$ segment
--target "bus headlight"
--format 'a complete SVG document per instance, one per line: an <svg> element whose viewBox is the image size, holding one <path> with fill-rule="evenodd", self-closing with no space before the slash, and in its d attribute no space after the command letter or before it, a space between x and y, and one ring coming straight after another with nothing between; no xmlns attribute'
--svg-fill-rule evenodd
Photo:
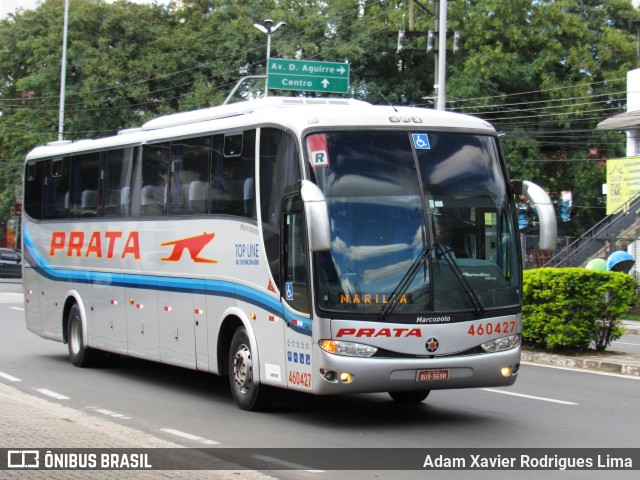
<svg viewBox="0 0 640 480"><path fill-rule="evenodd" d="M345 356L358 357L370 357L377 352L377 348L368 345L350 342L330 340L322 340L318 343L321 349L329 353Z"/></svg>
<svg viewBox="0 0 640 480"><path fill-rule="evenodd" d="M481 346L485 352L493 353L511 349L518 347L521 343L521 338L520 334L516 334L508 336L499 338L482 344Z"/></svg>

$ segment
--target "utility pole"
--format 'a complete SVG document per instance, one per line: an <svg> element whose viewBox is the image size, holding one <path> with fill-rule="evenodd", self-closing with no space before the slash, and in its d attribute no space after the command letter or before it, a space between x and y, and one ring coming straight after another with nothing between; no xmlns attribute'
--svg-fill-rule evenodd
<svg viewBox="0 0 640 480"><path fill-rule="evenodd" d="M435 20L435 30L438 41L438 48L435 54L435 82L434 87L437 97L436 110L445 110L446 94L446 57L447 25L447 0L435 0L436 11Z"/></svg>
<svg viewBox="0 0 640 480"><path fill-rule="evenodd" d="M636 48L637 52L636 51L637 61L637 68L640 68L640 20L633 20L629 22L630 28L632 30L634 26L636 30L636 38L637 36L636 42L637 44Z"/></svg>
<svg viewBox="0 0 640 480"><path fill-rule="evenodd" d="M427 36L426 54L434 53L435 64L434 69L434 95L423 98L436 100L434 103L437 110L446 110L446 86L447 36L447 25L448 21L447 14L448 3L447 0L434 0L434 10L433 14L435 21L434 29L427 32L414 32L414 3L428 14L432 13L418 0L408 0L409 18L409 31L401 30L398 33L398 44L397 53L401 53L404 49L404 37ZM456 54L460 51L461 34L457 31L453 33L453 53Z"/></svg>

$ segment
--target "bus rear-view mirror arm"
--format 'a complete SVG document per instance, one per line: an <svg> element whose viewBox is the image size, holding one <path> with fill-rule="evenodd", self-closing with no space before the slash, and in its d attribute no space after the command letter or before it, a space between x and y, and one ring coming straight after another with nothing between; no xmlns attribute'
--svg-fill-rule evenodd
<svg viewBox="0 0 640 480"><path fill-rule="evenodd" d="M309 241L309 246L311 251L325 251L330 249L331 242L330 231L330 225L327 204L324 194L317 185L307 180L302 180L301 185L301 197L304 205L306 218Z"/></svg>
<svg viewBox="0 0 640 480"><path fill-rule="evenodd" d="M533 205L538 215L540 228L539 237L539 250L554 252L556 250L557 228L557 223L555 211L553 204L548 194L539 186L533 182L516 180L512 181L514 193L524 195Z"/></svg>

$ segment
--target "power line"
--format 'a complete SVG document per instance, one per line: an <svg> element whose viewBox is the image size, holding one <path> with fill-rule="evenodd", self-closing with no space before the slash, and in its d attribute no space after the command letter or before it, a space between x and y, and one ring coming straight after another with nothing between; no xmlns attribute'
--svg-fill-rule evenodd
<svg viewBox="0 0 640 480"><path fill-rule="evenodd" d="M466 102L498 98L544 93L560 90L573 89L583 87L592 87L595 85L605 84L621 82L626 82L626 78L617 78L596 82L592 82L563 86L553 87L546 89L537 90L497 95L481 97L474 97L462 99L450 99L449 102Z"/></svg>
<svg viewBox="0 0 640 480"><path fill-rule="evenodd" d="M626 92L614 92L585 96L561 98L562 99L547 99L531 101L525 101L518 103L500 104L472 107L452 108L451 111L460 111L481 108L489 108L504 109L501 113L525 111L531 111L544 110L554 106L553 103L559 103L574 102L578 100L593 99L600 97L607 97L602 100L579 103L573 103L569 105L557 105L554 107L571 107L581 105L597 103L610 103L615 95L623 95L626 97ZM532 107L525 109L505 109L505 107L528 105L536 105L539 104L544 104L540 107ZM486 111L472 112L477 115L482 114L492 113L491 109ZM623 100L618 100L626 102L626 98Z"/></svg>
<svg viewBox="0 0 640 480"><path fill-rule="evenodd" d="M617 101L613 97L625 93L618 91L562 98L473 106L468 103L498 98L511 99L536 94L545 94L572 89L593 88L600 85L615 85L626 80L622 78L561 86L537 90L490 96L461 99L449 99L448 102L458 104L451 109L458 111L483 108L481 112L473 112L477 116L485 115L497 127L508 121L508 135L516 135L512 128L535 128L547 124L557 124L559 116L567 117L559 120L573 123L602 120L600 116L584 116L593 113L602 115L610 111L619 111L621 107L613 107L597 110L592 109L575 112L546 110L589 105L605 104ZM193 71L202 70L217 64L225 63L230 66L222 71L217 71L216 77L231 75L239 69L230 65L238 63L239 58L230 55L211 62L204 62L195 66L149 78L83 92L70 92L69 96L78 97L111 91L121 91L145 83L160 81ZM55 96L43 96L12 99L0 99L0 105L12 106L10 102L16 102L20 105L12 105L18 108L41 109L45 111L52 111L58 107L42 105L34 105L24 106L25 102L53 100ZM385 31L388 27L384 25L375 30L360 28L361 34L357 35L347 42L342 43L341 46L357 43L366 37ZM151 92L145 92L145 96L160 95L164 92L180 91L182 87L193 85L198 79L181 84L155 90ZM67 110L75 113L103 111L113 107L81 108ZM142 107L156 103L158 99L150 99L129 105L131 108ZM579 100L602 98L610 98L596 101L577 103L565 106L556 104ZM171 101L181 99L193 93L189 91L162 100ZM213 88L212 92L220 92L234 83L227 83ZM281 37L284 43L297 37L298 33L292 33ZM113 103L128 99L127 94L114 96ZM380 17L375 16L365 18L364 26ZM263 49L262 44L247 50L252 52ZM262 61L245 66L250 69L257 67ZM85 102L75 102L68 106L84 106ZM528 131L526 135L533 136L539 135L534 131ZM586 135L593 130L585 129L579 133ZM103 133L94 131L78 132L71 133ZM321 54L317 53L309 59L319 58ZM520 113L532 115L512 115ZM500 111L489 110L491 107ZM572 131L573 136L579 132ZM215 78L209 75L208 80ZM353 14L346 12L344 16ZM568 132L561 129L562 134ZM546 106L533 106L542 104Z"/></svg>

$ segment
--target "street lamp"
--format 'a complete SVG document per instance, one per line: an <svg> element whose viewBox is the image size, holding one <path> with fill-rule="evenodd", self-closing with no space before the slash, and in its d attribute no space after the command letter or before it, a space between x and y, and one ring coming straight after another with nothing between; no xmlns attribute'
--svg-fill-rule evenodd
<svg viewBox="0 0 640 480"><path fill-rule="evenodd" d="M62 48L61 71L59 114L58 141L62 141L64 137L64 125L65 103L66 75L67 40L69 7L69 0L65 0L64 9L63 32L63 44Z"/></svg>
<svg viewBox="0 0 640 480"><path fill-rule="evenodd" d="M269 19L265 19L263 24L257 23L253 23L254 27L263 32L267 34L267 45L266 62L265 71L268 76L268 63L270 58L271 40L271 35L276 31L282 26L286 24L285 22L280 22L274 26L273 24L273 20ZM268 95L268 77L265 81L265 97L269 96Z"/></svg>

